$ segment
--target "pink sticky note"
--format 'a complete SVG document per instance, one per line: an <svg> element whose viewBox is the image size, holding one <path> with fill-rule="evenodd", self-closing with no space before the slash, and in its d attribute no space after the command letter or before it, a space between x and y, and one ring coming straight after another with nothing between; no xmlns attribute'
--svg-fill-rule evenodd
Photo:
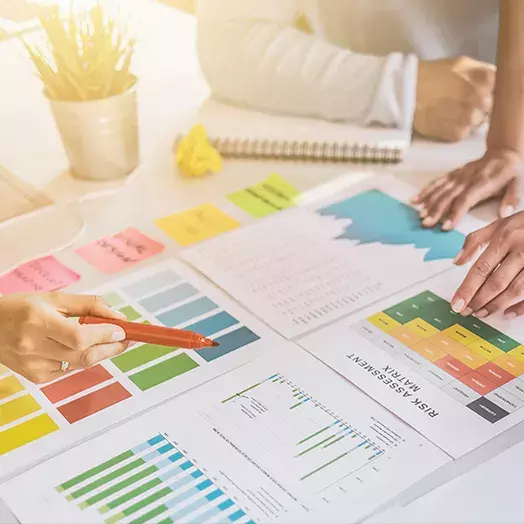
<svg viewBox="0 0 524 524"><path fill-rule="evenodd" d="M46 292L61 289L79 280L80 276L57 260L54 256L47 256L24 264L10 272L0 276L0 293L4 294L34 292Z"/></svg>
<svg viewBox="0 0 524 524"><path fill-rule="evenodd" d="M164 250L164 245L148 237L135 228L129 228L113 236L106 237L80 248L76 251L81 257L101 271L105 273L115 273L123 270Z"/></svg>

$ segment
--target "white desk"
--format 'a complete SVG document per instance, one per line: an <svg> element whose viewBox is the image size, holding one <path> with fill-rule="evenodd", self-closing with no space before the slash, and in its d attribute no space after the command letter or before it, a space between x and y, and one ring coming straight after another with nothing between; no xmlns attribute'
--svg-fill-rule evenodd
<svg viewBox="0 0 524 524"><path fill-rule="evenodd" d="M419 186L424 185L429 179L481 154L483 147L482 139L474 139L455 145L445 145L416 141L402 165L385 168L363 168L358 166L236 161L226 162L222 173L204 179L184 180L175 173L171 148L173 137L192 123L199 105L208 95L208 89L199 69L194 45L195 23L192 17L146 0L134 0L140 11L142 41L137 55L136 70L140 79L139 93L142 163L139 173L132 183L113 195L85 202L75 208L87 226L75 247L132 225L139 225L145 233L162 240L169 248L164 256L176 255L177 245L168 242L152 224L152 220L205 201L216 201L230 192L260 180L275 170L303 191L334 178L344 172L356 172L364 170L393 171L401 178ZM10 40L0 44L0 62L2 69L2 80L0 84L0 162L26 180L42 188L59 202L102 189L108 185L75 181L66 172L67 164L57 131L39 83L33 76L32 67L18 42ZM83 278L72 290L86 289L101 282L100 274L69 252L59 254L61 259L81 273ZM0 267L8 253L17 261L41 253L31 253L32 240L28 237L25 242L1 247L0 252ZM33 233L52 249L57 237L57 231L45 231L35 223ZM12 516L0 503L0 522L9 522ZM478 212L482 218L493 218L492 208L486 206Z"/></svg>

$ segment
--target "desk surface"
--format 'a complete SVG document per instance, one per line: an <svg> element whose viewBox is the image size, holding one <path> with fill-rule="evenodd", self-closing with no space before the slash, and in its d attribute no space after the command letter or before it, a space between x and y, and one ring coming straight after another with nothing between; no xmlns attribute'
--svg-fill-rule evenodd
<svg viewBox="0 0 524 524"><path fill-rule="evenodd" d="M19 42L11 39L0 43L0 62L3 68L0 104L0 162L22 178L41 188L56 201L63 202L106 189L115 189L115 193L66 208L79 223L84 222L86 227L76 241L75 247L138 223L146 234L158 237L151 220L206 201L216 201L232 191L256 183L275 170L303 191L333 179L343 173L364 171L393 172L400 178L421 187L430 179L480 155L483 150L483 138L473 138L456 145L444 145L416 139L403 164L391 167L373 167L265 162L228 161L220 174L197 180L184 180L175 173L171 148L173 138L193 124L199 104L210 94L199 68L195 50L195 22L192 17L165 6L151 3L147 0L135 0L136 9L141 10L139 31L140 41L135 66L139 79L139 109L142 163L134 179L128 184L99 184L76 181L67 173L67 163L54 122L37 80ZM56 247L58 233L35 223L30 226L36 242L10 244L12 237L0 231L0 245L8 245L10 250L0 250L0 270L12 263L43 254L38 249L52 249ZM102 282L99 274L87 266L82 266L82 282L71 290L86 289ZM475 213L481 218L493 218L493 206L484 206ZM0 503L0 522L9 522L12 516ZM169 255L177 254L173 243ZM497 447L507 447L507 439ZM489 457L494 452L488 450L484 457ZM62 258L67 262L68 252Z"/></svg>

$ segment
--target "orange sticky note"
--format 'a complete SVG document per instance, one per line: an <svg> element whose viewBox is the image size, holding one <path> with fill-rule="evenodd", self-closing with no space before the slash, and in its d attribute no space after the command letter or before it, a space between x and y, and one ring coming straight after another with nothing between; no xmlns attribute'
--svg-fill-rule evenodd
<svg viewBox="0 0 524 524"><path fill-rule="evenodd" d="M136 228L129 228L115 235L102 238L76 250L79 255L92 265L101 271L109 274L116 273L163 251L164 245L156 241L145 235Z"/></svg>
<svg viewBox="0 0 524 524"><path fill-rule="evenodd" d="M13 293L44 292L54 291L65 287L79 280L81 276L76 273L60 262L53 256L47 256L22 265L10 272L0 276L0 293L5 295Z"/></svg>
<svg viewBox="0 0 524 524"><path fill-rule="evenodd" d="M207 203L157 220L156 219L155 224L182 246L187 246L213 237L225 232L239 227L240 223L218 208L211 203Z"/></svg>

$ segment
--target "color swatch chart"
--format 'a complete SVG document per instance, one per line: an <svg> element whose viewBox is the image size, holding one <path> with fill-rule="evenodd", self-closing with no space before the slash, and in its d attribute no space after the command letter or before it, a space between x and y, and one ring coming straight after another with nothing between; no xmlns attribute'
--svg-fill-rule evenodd
<svg viewBox="0 0 524 524"><path fill-rule="evenodd" d="M140 524L152 521L168 524L182 521L190 523L225 522L255 524L248 519L244 511L219 488L213 482L196 464L189 459L162 435L159 434L64 482L55 488L65 499L82 510L90 508L96 510L106 523L128 522Z"/></svg>
<svg viewBox="0 0 524 524"><path fill-rule="evenodd" d="M421 227L417 211L396 197L401 191L389 195L389 185L376 187L358 192L344 198L338 193L334 202L324 202L316 207L295 207L182 252L181 257L188 262L288 339L297 338L394 293L446 270L463 244L464 235L458 231L444 232ZM385 278L384 259L394 271L393 278Z"/></svg>
<svg viewBox="0 0 524 524"><path fill-rule="evenodd" d="M224 356L233 357L237 351L258 341L260 337L238 320L237 316L219 307L216 290L212 290L213 299L201 290L204 285L189 269L171 262L123 279L100 292L114 307L126 315L129 320L190 329L218 341L220 346L194 351L188 351L151 344L134 344L124 353L91 368L71 373L51 383L39 387L15 376L6 369L0 369L0 457L63 428L88 421L94 431L116 422L111 415L97 425L92 420L118 405L170 384L151 399L150 405L201 383L244 363L253 357L244 353L236 360L230 357L222 366L216 365ZM133 405L119 411L121 419L133 413ZM179 380L187 375L191 376L184 383Z"/></svg>
<svg viewBox="0 0 524 524"><path fill-rule="evenodd" d="M354 327L360 335L372 341L375 346L385 351L415 371L478 415L491 423L495 423L524 406L524 345L474 317L462 317L451 310L450 303L428 290L417 295L370 317Z"/></svg>
<svg viewBox="0 0 524 524"><path fill-rule="evenodd" d="M40 403L29 392L23 382L6 368L0 364L0 456L14 449L53 432L59 429L58 425L44 409Z"/></svg>
<svg viewBox="0 0 524 524"><path fill-rule="evenodd" d="M384 448L356 428L342 420L280 373L275 373L262 382L254 384L222 401L223 412L237 424L261 441L262 446L267 449L277 448L287 460L293 462L293 469L298 472L298 480L307 484L308 488L317 494L340 480L349 476L374 462L384 454ZM394 445L399 437L392 433L386 438L387 445ZM267 427L267 418L271 418L270 428ZM379 434L383 437L383 431L373 428Z"/></svg>

